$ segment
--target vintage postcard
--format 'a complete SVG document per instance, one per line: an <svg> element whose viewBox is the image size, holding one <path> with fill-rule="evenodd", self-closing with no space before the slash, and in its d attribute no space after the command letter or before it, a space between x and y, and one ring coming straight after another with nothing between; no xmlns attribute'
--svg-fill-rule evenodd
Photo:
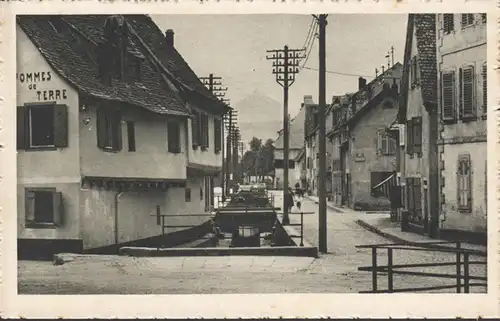
<svg viewBox="0 0 500 321"><path fill-rule="evenodd" d="M2 3L0 56L1 60L1 225L2 317L494 317L499 315L497 172L498 14L494 1L433 1L231 2L70 2Z"/></svg>

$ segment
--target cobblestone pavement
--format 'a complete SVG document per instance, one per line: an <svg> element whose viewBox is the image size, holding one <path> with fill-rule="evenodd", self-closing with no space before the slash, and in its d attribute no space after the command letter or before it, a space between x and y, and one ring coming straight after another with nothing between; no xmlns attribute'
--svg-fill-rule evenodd
<svg viewBox="0 0 500 321"><path fill-rule="evenodd" d="M371 273L357 271L358 266L367 266L371 264L371 252L366 249L357 249L355 245L365 244L388 243L385 239L364 229L355 223L356 219L364 215L378 215L346 211L343 215L329 210L328 215L328 254L323 255L318 259L290 257L197 257L141 258L110 256L96 256L86 257L57 267L48 262L19 261L18 266L18 289L20 294L179 294L242 293L353 293L371 289ZM405 253L397 250L394 255L394 264L453 261L454 257L448 254L420 252ZM439 279L408 276L394 276L394 288L450 284L454 284L454 279ZM303 211L312 211L316 213L304 217L306 240L317 246L317 226L318 222L317 207L313 202L303 200ZM429 272L454 273L454 267L425 268ZM470 275L485 275L485 268L471 267ZM378 282L379 288L387 288L387 276L381 275ZM387 257L385 253L380 253L379 262L384 265ZM291 215L292 222L299 222L299 215ZM474 292L484 292L485 288L470 288ZM454 292L449 289L434 292Z"/></svg>

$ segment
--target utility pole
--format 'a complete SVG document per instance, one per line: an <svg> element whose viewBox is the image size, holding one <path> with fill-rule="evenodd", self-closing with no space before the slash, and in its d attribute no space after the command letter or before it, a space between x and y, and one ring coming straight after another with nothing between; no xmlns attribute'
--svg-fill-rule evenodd
<svg viewBox="0 0 500 321"><path fill-rule="evenodd" d="M387 64L389 70L391 66L390 52L388 52L386 56L386 57L388 61L388 66Z"/></svg>
<svg viewBox="0 0 500 321"><path fill-rule="evenodd" d="M207 86L211 93L220 100L224 103L228 102L224 98L228 87L222 87L222 82L221 84L222 77L217 77L210 73L208 77L201 77L199 78L202 83ZM222 143L221 150L222 148L221 154L223 159L222 162L221 184L222 198L223 203L226 197L225 188L225 182L226 168L224 160L224 151L228 147L224 148L224 132L222 129ZM214 187L211 183L212 195ZM224 117L227 115L224 115L222 121L224 121Z"/></svg>
<svg viewBox="0 0 500 321"><path fill-rule="evenodd" d="M326 126L325 122L326 100L326 48L325 44L327 19L327 14L320 14L318 18L319 22L319 103L318 110L319 118L319 175L318 179L319 213L319 218L318 222L319 228L318 234L319 238L319 251L322 253L327 253L327 224L326 191Z"/></svg>
<svg viewBox="0 0 500 321"><path fill-rule="evenodd" d="M267 50L267 60L273 60L273 74L275 74L277 83L283 87L284 92L283 128L284 158L283 196L283 224L286 225L290 223L287 203L287 199L289 184L289 137L288 104L288 95L289 87L295 82L295 76L299 71L299 60L305 58L304 53L304 49L290 49L286 44L283 49Z"/></svg>
<svg viewBox="0 0 500 321"><path fill-rule="evenodd" d="M395 47L391 46L391 50L392 64L393 66L395 64L394 59L394 48Z"/></svg>

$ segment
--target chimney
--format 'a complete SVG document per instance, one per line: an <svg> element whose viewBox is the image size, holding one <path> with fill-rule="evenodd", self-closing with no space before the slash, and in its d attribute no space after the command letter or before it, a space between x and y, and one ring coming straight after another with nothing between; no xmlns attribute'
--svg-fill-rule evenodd
<svg viewBox="0 0 500 321"><path fill-rule="evenodd" d="M313 95L304 95L304 104L306 105L310 105L314 104L314 102L312 96Z"/></svg>
<svg viewBox="0 0 500 321"><path fill-rule="evenodd" d="M364 78L363 77L359 77L358 80L358 90L362 90L366 85L367 84L367 80Z"/></svg>
<svg viewBox="0 0 500 321"><path fill-rule="evenodd" d="M171 29L167 29L165 33L165 38L166 44L168 49L170 49L174 48L174 31Z"/></svg>

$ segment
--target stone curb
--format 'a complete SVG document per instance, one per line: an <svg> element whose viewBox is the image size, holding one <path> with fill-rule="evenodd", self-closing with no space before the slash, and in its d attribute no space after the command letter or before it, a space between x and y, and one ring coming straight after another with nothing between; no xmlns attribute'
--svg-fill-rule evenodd
<svg viewBox="0 0 500 321"><path fill-rule="evenodd" d="M317 257L317 247L300 247L288 246L286 247L252 248L159 248L131 247L123 247L119 249L119 255L139 257L166 257L189 256L270 256L282 256Z"/></svg>
<svg viewBox="0 0 500 321"><path fill-rule="evenodd" d="M340 213L345 213L345 211L344 210L337 207L335 207L327 203L327 208L328 208L335 212ZM311 198L307 195L306 195L303 197L315 203L316 204L320 203L319 202Z"/></svg>
<svg viewBox="0 0 500 321"><path fill-rule="evenodd" d="M409 241L390 233L384 232L376 227L360 219L356 220L356 222L359 225L369 231L379 235L393 242L402 244L410 246L416 246L428 248L444 249L448 249L451 247L442 246L434 244L427 244L424 242L419 242ZM474 250L470 249L471 253L483 257L487 257L487 252L479 250Z"/></svg>

